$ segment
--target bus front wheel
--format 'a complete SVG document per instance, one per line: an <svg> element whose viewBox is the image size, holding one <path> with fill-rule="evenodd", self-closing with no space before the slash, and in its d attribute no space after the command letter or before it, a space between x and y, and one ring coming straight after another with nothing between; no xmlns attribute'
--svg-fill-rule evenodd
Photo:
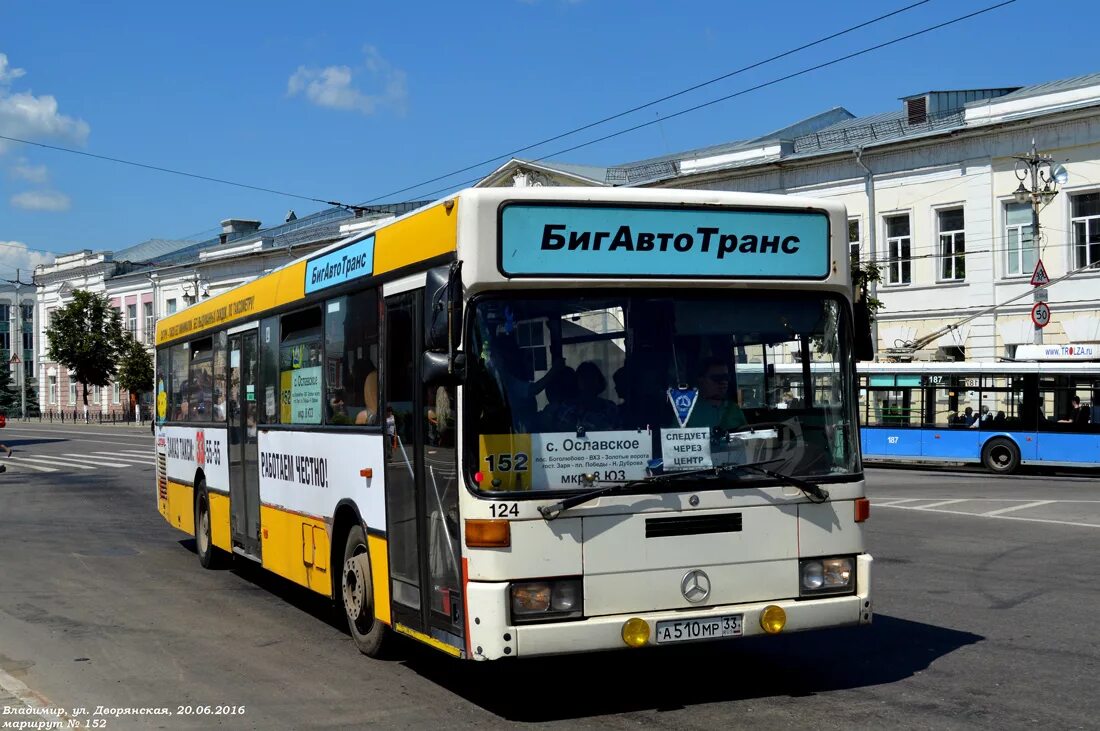
<svg viewBox="0 0 1100 731"><path fill-rule="evenodd" d="M349 531L345 545L341 584L341 595L350 633L359 651L368 656L377 657L381 654L386 636L387 626L375 619L373 587L370 560L365 533L361 525L355 525Z"/></svg>
<svg viewBox="0 0 1100 731"><path fill-rule="evenodd" d="M988 441L983 449L983 463L990 471L1000 474L1009 474L1015 472L1020 464L1020 453L1017 445L1007 438L995 438Z"/></svg>

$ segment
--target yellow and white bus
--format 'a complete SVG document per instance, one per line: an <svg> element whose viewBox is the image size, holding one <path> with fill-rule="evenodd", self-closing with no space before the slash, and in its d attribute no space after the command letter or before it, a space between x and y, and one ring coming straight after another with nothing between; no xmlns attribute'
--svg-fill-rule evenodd
<svg viewBox="0 0 1100 731"><path fill-rule="evenodd" d="M469 190L343 241L160 321L157 330L157 502L164 519L195 538L203 567L228 558L250 560L343 606L357 648L374 656L393 632L406 635L457 657L481 660L657 645L870 623L870 565L861 524L868 516L856 418L853 309L844 207L810 199L708 191L534 188ZM776 376L777 364L797 364L813 387L793 396Z"/></svg>

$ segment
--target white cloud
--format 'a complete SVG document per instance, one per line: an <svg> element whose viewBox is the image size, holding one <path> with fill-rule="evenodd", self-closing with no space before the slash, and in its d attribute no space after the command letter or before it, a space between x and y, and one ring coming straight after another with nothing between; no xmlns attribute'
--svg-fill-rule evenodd
<svg viewBox="0 0 1100 731"><path fill-rule="evenodd" d="M0 52L0 84L7 83L14 79L18 78L25 75L25 71L20 68L9 67L9 62L6 54Z"/></svg>
<svg viewBox="0 0 1100 731"><path fill-rule="evenodd" d="M10 175L14 178L23 180L34 183L43 184L48 181L48 170L46 165L31 165L26 160L22 160L17 164L12 166L9 171Z"/></svg>
<svg viewBox="0 0 1100 731"><path fill-rule="evenodd" d="M25 70L18 68L10 67L7 55L0 53L0 128L6 136L24 139L34 139L51 138L79 144L85 143L90 132L90 126L83 120L61 114L56 98L50 95L37 96L27 91L12 92L10 88L11 82L24 76ZM15 144L0 140L0 155Z"/></svg>
<svg viewBox="0 0 1100 731"><path fill-rule="evenodd" d="M28 191L11 196L10 202L13 206L27 210L50 211L64 211L70 208L70 198L62 193L55 191Z"/></svg>
<svg viewBox="0 0 1100 731"><path fill-rule="evenodd" d="M17 241L0 241L0 276L7 278L14 278L14 269L21 269L21 281L30 281L30 274L35 266L52 264L55 258L54 254L40 251L29 250L25 243Z"/></svg>
<svg viewBox="0 0 1100 731"><path fill-rule="evenodd" d="M367 115L373 114L381 108L389 107L399 114L404 113L408 95L405 71L395 68L372 46L365 46L364 51L366 56L362 69L353 70L350 66L330 66L323 68L300 66L288 79L287 93L290 97L302 94L314 105L335 109L358 111ZM379 90L372 94L365 93L354 85L356 75L364 69Z"/></svg>

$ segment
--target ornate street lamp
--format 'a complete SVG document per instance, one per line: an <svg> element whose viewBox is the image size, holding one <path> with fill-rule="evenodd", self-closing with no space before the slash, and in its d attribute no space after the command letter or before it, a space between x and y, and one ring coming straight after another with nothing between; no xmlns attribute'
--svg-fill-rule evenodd
<svg viewBox="0 0 1100 731"><path fill-rule="evenodd" d="M1033 138L1031 152L1025 156L1015 156L1015 175L1020 182L1013 194L1015 201L1020 204L1032 203L1032 234L1035 247L1038 253L1040 236L1039 212L1041 207L1049 204L1057 195L1059 187L1067 182L1068 174L1065 168L1048 156L1038 154ZM1036 325L1034 339L1035 344L1042 344L1042 330Z"/></svg>

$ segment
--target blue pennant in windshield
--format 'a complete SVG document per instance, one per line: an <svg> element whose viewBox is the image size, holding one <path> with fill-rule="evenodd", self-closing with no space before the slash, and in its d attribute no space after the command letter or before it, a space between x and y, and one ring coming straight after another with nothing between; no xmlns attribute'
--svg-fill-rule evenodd
<svg viewBox="0 0 1100 731"><path fill-rule="evenodd" d="M689 420L697 399L698 391L696 388L669 388L667 392L678 422L681 428L685 428Z"/></svg>

